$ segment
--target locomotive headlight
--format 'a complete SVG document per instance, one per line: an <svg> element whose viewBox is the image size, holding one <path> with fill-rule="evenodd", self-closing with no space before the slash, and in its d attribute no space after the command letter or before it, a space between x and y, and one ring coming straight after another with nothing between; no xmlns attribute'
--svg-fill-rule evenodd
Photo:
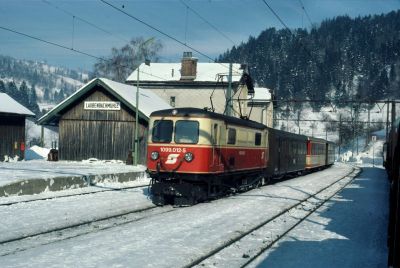
<svg viewBox="0 0 400 268"><path fill-rule="evenodd" d="M155 151L154 150L151 154L151 159L153 160L157 160L159 157L159 153Z"/></svg>
<svg viewBox="0 0 400 268"><path fill-rule="evenodd" d="M187 162L191 162L193 160L194 156L192 153L188 152L189 153L185 153L184 158Z"/></svg>

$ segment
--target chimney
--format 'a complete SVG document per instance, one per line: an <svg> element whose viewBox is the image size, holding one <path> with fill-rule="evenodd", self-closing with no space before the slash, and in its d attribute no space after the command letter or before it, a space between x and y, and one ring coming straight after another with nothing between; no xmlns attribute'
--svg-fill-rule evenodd
<svg viewBox="0 0 400 268"><path fill-rule="evenodd" d="M192 56L192 52L184 52L183 55L181 63L181 76L180 80L193 80L196 78L197 68L197 63L198 59L193 57Z"/></svg>

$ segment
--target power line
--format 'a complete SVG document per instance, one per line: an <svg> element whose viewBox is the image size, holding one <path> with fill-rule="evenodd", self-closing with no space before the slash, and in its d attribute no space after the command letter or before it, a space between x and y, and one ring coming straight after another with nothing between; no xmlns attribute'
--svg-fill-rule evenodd
<svg viewBox="0 0 400 268"><path fill-rule="evenodd" d="M0 29L14 33L34 40L39 41L43 43L67 50L80 54L102 61L106 62L110 62L113 60L108 60L79 50L72 48L67 47L67 46L56 43L42 39L42 38L37 37L24 33L8 28L1 26L0 25ZM169 81L163 78L146 72L140 71L140 73L146 74L153 77L158 78L164 81ZM125 65L119 64L116 65L132 71L130 67Z"/></svg>
<svg viewBox="0 0 400 268"><path fill-rule="evenodd" d="M311 20L310 17L307 12L302 1L303 0L299 0L299 4L300 2L301 7L303 10L305 14L308 19L308 22L309 20L311 27L313 24Z"/></svg>
<svg viewBox="0 0 400 268"><path fill-rule="evenodd" d="M294 35L292 31L290 29L284 22L280 17L265 0L262 0L264 3L274 15L287 30L293 35Z"/></svg>
<svg viewBox="0 0 400 268"><path fill-rule="evenodd" d="M215 26L207 20L202 16L195 10L186 3L185 4L184 0L180 0L181 3L186 6L186 8L190 10L205 22L211 27L225 38L230 41L233 45L236 45L236 43L230 38L221 31Z"/></svg>
<svg viewBox="0 0 400 268"><path fill-rule="evenodd" d="M208 59L212 61L212 63L216 61L210 57L202 52L191 46L186 44L183 42L159 29L140 19L127 12L112 4L104 0L100 0L100 1L118 11L122 13L136 21L141 23L155 31L178 43L185 47L186 47L194 51ZM229 67L224 64L220 63L217 63L226 68L229 69Z"/></svg>
<svg viewBox="0 0 400 268"><path fill-rule="evenodd" d="M83 22L97 29L114 37L125 42L129 42L129 40L125 39L114 34L98 26L91 22L87 21L87 20L76 15L46 0L43 0L41 1L64 13L74 18L78 19Z"/></svg>

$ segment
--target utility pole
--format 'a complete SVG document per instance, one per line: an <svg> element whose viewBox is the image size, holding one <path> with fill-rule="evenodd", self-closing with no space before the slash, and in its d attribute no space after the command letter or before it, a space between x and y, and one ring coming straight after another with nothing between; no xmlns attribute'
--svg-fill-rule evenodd
<svg viewBox="0 0 400 268"><path fill-rule="evenodd" d="M44 147L44 128L42 124L41 127L41 140L40 138L41 147Z"/></svg>
<svg viewBox="0 0 400 268"><path fill-rule="evenodd" d="M386 140L388 140L389 136L389 100L387 100L386 106L387 112L386 127Z"/></svg>
<svg viewBox="0 0 400 268"><path fill-rule="evenodd" d="M232 116L233 112L232 114L232 63L230 63L229 66L228 84L228 86L226 100L226 115L231 116Z"/></svg>
<svg viewBox="0 0 400 268"><path fill-rule="evenodd" d="M370 140L370 110L368 106L368 122L367 126L368 126L366 138L366 144L367 146Z"/></svg>
<svg viewBox="0 0 400 268"><path fill-rule="evenodd" d="M339 141L338 154L338 158L340 158L341 150L341 144L342 140L341 139L341 113L339 116Z"/></svg>
<svg viewBox="0 0 400 268"><path fill-rule="evenodd" d="M391 127L392 131L394 131L396 127L395 125L396 115L396 105L395 101L392 101L392 106L391 121Z"/></svg>
<svg viewBox="0 0 400 268"><path fill-rule="evenodd" d="M298 112L298 125L299 127L298 132L299 136L301 134L300 125L300 109Z"/></svg>

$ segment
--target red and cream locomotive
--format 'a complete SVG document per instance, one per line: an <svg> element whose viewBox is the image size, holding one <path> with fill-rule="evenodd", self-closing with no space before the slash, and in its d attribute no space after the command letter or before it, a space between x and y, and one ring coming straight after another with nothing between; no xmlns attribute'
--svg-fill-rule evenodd
<svg viewBox="0 0 400 268"><path fill-rule="evenodd" d="M151 190L154 203L160 205L171 203L177 205L189 205L212 198L221 196L230 192L241 191L267 183L270 178L311 169L327 166L333 164L334 150L333 144L320 139L316 139L269 128L262 124L255 122L227 116L196 108L180 108L157 111L151 114L149 126L150 130L148 139L147 160L148 172L152 179Z"/></svg>

